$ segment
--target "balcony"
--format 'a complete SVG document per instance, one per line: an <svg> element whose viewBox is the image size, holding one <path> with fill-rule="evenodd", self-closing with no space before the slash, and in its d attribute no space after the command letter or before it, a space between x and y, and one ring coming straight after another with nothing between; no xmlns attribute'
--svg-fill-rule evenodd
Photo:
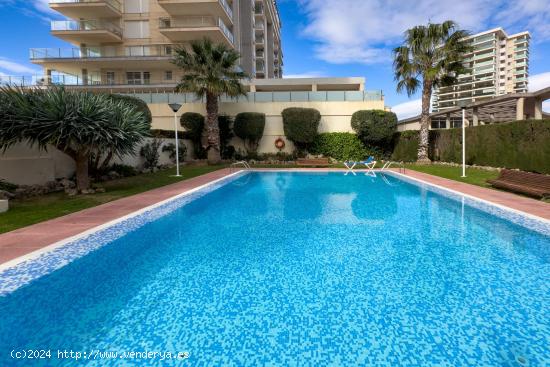
<svg viewBox="0 0 550 367"><path fill-rule="evenodd" d="M122 42L122 31L120 27L113 23L102 20L82 20L78 21L51 21L51 34L64 40L74 44L89 43L93 44L102 43Z"/></svg>
<svg viewBox="0 0 550 367"><path fill-rule="evenodd" d="M92 64L90 67L106 68L111 67L120 66L122 61L125 67L168 67L172 66L171 62L173 51L177 45L136 45L134 46L120 47L112 46L77 48L34 48L30 50L30 59L34 64L54 63L58 64L63 63L71 64L80 63Z"/></svg>
<svg viewBox="0 0 550 367"><path fill-rule="evenodd" d="M83 18L91 19L106 18L120 18L122 14L122 4L117 0L50 0L49 3L50 8L70 18L76 19Z"/></svg>
<svg viewBox="0 0 550 367"><path fill-rule="evenodd" d="M222 18L225 23L233 24L233 15L232 8L226 0L158 0L158 4L165 9L166 12L171 15L176 17L185 15L186 16L205 16L205 15Z"/></svg>
<svg viewBox="0 0 550 367"><path fill-rule="evenodd" d="M222 42L234 48L234 37L232 33L222 20L221 18L209 16L183 16L185 17L163 18L159 18L159 26L160 32L174 42L185 42L206 37L216 42Z"/></svg>

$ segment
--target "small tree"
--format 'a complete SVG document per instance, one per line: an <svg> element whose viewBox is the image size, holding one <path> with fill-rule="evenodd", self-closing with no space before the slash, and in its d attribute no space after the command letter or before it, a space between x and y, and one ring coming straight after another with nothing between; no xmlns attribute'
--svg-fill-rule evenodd
<svg viewBox="0 0 550 367"><path fill-rule="evenodd" d="M206 154L204 143L204 129L205 117L199 113L191 112L187 112L181 115L180 122L181 126L185 129L183 137L192 141L195 157L199 159L205 158Z"/></svg>
<svg viewBox="0 0 550 367"><path fill-rule="evenodd" d="M248 152L256 153L259 141L263 136L265 125L265 114L261 113L247 112L236 114L234 128L235 135L242 139Z"/></svg>
<svg viewBox="0 0 550 367"><path fill-rule="evenodd" d="M318 133L318 127L320 122L321 116L320 112L318 110L310 108L288 108L282 111L284 132L287 138L292 141L299 150L305 150L314 140Z"/></svg>
<svg viewBox="0 0 550 367"><path fill-rule="evenodd" d="M173 163L176 163L176 147L174 143L169 143L167 144L162 146L162 152L168 152L169 156ZM185 160L185 157L187 152L187 148L184 142L180 140L179 139L179 144L178 155L180 160Z"/></svg>
<svg viewBox="0 0 550 367"><path fill-rule="evenodd" d="M43 149L51 145L73 158L76 164L77 190L89 189L89 158L92 153L112 149L115 155L119 156L135 154L135 147L149 134L150 124L142 112L126 102L114 100L110 95L68 90L62 87L51 87L47 89L22 89L3 86L0 90L0 149L6 149L17 143L26 141Z"/></svg>
<svg viewBox="0 0 550 367"><path fill-rule="evenodd" d="M140 154L144 159L144 168L148 169L152 169L157 167L159 162L159 149L162 144L162 140L158 138L154 138L152 141L144 145L140 150Z"/></svg>
<svg viewBox="0 0 550 367"><path fill-rule="evenodd" d="M361 110L353 113L351 120L351 126L361 141L368 146L373 146L388 150L390 144L393 136L396 130L397 120L395 113L381 110Z"/></svg>

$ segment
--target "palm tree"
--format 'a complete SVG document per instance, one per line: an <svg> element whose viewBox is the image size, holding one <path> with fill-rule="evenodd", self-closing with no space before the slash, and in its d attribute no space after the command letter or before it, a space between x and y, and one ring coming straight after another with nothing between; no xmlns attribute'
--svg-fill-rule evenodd
<svg viewBox="0 0 550 367"><path fill-rule="evenodd" d="M208 39L191 42L191 52L182 47L177 49L172 62L183 70L184 74L176 89L179 92L188 92L196 94L200 98L206 97L206 122L204 128L207 139L208 161L211 164L219 163L221 159L220 152L220 136L218 120L218 99L223 94L233 97L247 94L241 81L249 76L238 69L239 53L223 44L215 44Z"/></svg>
<svg viewBox="0 0 550 367"><path fill-rule="evenodd" d="M120 157L127 154L135 154L135 148L149 133L151 124L143 112L134 105L125 101L113 99L110 95L68 90L62 87L53 87L46 89L26 89L7 87L1 87L0 92L0 149L6 149L23 141L43 149L53 146L73 158L76 164L76 173L77 189L81 191L89 188L90 184L88 168L90 156L94 153L109 151Z"/></svg>
<svg viewBox="0 0 550 367"><path fill-rule="evenodd" d="M469 34L466 30L457 30L457 24L452 21L446 21L440 24L429 24L425 26L416 26L406 31L404 44L394 49L394 74L398 92L406 91L409 97L422 87L422 102L421 123L418 153L418 162L429 162L428 154L429 134L429 109L433 87L446 86L456 83L458 75L466 73L467 69L464 65L464 55L471 51L471 46L465 39Z"/></svg>

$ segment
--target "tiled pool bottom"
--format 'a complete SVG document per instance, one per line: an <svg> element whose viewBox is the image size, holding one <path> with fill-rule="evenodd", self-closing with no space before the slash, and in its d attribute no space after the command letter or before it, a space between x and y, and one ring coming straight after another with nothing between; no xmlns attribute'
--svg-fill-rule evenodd
<svg viewBox="0 0 550 367"><path fill-rule="evenodd" d="M9 358L9 351L23 348L83 351L189 351L188 365L294 365L543 366L550 363L550 324L548 313L550 306L550 237L509 222L394 177L345 176L341 173L252 173L239 178L182 206L160 207L167 215L152 221L139 222L130 232L126 227L114 227L125 234L121 237L108 231L91 239L93 243L108 243L50 274L40 264L44 276L0 298L0 365L68 365L67 360L17 361ZM178 365L182 362L130 360L71 361L70 365Z"/></svg>

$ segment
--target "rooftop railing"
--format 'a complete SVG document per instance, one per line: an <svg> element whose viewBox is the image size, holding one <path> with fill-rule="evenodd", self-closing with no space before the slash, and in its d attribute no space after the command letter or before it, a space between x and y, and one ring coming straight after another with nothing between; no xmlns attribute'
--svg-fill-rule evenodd
<svg viewBox="0 0 550 367"><path fill-rule="evenodd" d="M122 37L122 29L118 26L110 22L105 21L101 20L82 20L78 21L51 21L51 31L89 31L104 30L109 31L121 37Z"/></svg>
<svg viewBox="0 0 550 367"><path fill-rule="evenodd" d="M122 12L122 7L121 3L117 0L49 0L50 5L51 4L55 4L74 3L90 3L92 4L105 3L111 6L117 10L121 12Z"/></svg>

